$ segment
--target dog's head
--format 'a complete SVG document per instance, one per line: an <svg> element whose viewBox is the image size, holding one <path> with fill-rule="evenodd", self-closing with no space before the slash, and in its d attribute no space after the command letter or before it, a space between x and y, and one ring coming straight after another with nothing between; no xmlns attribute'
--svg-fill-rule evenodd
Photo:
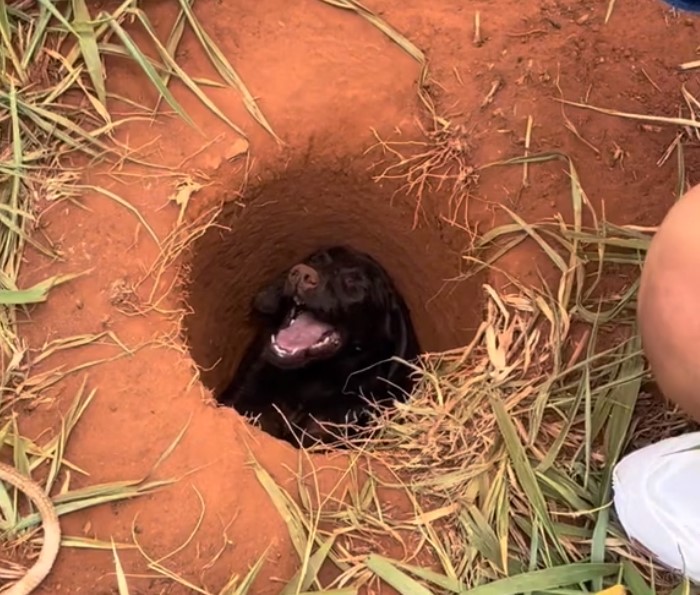
<svg viewBox="0 0 700 595"><path fill-rule="evenodd" d="M342 354L346 356L365 352L386 350L385 344L394 344L393 353L402 351L401 346L406 340L408 312L387 274L373 259L366 255L345 247L335 247L319 250L291 268L256 295L252 309L266 318L271 329L264 356L269 363L281 368L301 368L315 361L326 360Z"/></svg>

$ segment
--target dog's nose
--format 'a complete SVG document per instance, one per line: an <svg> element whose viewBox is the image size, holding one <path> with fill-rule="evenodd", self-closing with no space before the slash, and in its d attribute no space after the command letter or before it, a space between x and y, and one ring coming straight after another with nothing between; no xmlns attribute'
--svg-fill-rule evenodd
<svg viewBox="0 0 700 595"><path fill-rule="evenodd" d="M297 287L303 291L311 290L318 286L319 282L319 276L316 270L309 266L304 264L299 264L292 268L289 274L289 280L293 287Z"/></svg>

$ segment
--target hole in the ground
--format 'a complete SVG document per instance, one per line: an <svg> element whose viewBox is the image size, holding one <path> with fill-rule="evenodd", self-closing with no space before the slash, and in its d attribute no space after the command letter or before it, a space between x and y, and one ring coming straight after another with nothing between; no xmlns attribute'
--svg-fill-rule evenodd
<svg viewBox="0 0 700 595"><path fill-rule="evenodd" d="M421 352L408 308L390 277L379 263L368 255L346 246L331 246L317 250L267 282L256 294L251 309L258 327L256 335L241 361L232 382L219 395L219 403L235 408L241 414L258 419L261 429L274 436L305 447L319 442L331 443L357 435L368 426L373 409L389 407L394 400L405 401L413 387L410 366Z"/></svg>
<svg viewBox="0 0 700 595"><path fill-rule="evenodd" d="M210 228L192 247L187 293L190 311L184 322L190 351L199 368L201 380L222 403L233 404L233 395L238 395L237 409L255 412L249 399L266 398L266 391L279 391L294 382L317 407L319 397L348 368L357 364L359 376L386 387L387 391L376 390L375 397L391 396L390 385L376 377L380 376L394 383L394 397L411 388L406 376L409 369L382 356L396 355L409 360L421 349L428 352L444 351L468 343L481 320L480 287L474 279L454 283L462 271L462 255L467 239L463 232L441 225L439 216L426 212L423 224L413 231L414 202L397 198L391 205L392 192L371 181L365 172L352 175L347 168L314 168L307 166L270 177L249 189L243 207L228 202L219 219L220 226ZM332 282L344 306L357 305L359 311L340 315L327 312L331 295L314 289ZM288 424L261 421L264 429L293 443ZM273 291L258 297L258 310L280 308L267 318L253 311L256 294L267 287ZM271 367L256 376L254 366L267 365L274 359L281 375L270 375ZM269 342L274 329L289 323L288 315L297 316L292 327L277 333L274 345ZM276 415L298 416L309 412L282 406ZM332 402L335 422L344 404L339 394ZM318 255L318 250L343 246L351 252L339 251ZM380 367L367 370L368 360L380 355ZM266 349L268 358L250 357L254 350ZM286 292L288 296L276 303L275 289ZM299 364L312 359L319 360L300 371ZM223 178L209 192L229 182ZM248 379L248 386L241 392L241 379ZM347 355L359 346L356 359ZM337 269L340 262L346 270L342 275ZM292 268L302 262L308 267Z"/></svg>

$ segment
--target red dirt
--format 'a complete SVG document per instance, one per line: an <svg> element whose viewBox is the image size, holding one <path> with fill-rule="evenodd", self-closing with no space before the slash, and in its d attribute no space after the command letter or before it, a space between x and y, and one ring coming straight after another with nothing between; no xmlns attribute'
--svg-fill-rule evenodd
<svg viewBox="0 0 700 595"><path fill-rule="evenodd" d="M379 150L362 155L377 139L421 140L416 122L426 115L416 95L417 64L364 19L314 0L229 3L201 0L195 6L200 19L245 80L286 147L282 150L248 115L233 89L212 89L209 95L250 135L253 163L245 207L226 207L232 231L216 249L206 237L192 265L193 279L189 332L197 362L208 365L223 357L222 371L201 374L210 387L226 380L246 335L242 306L257 282L318 242L338 238L372 251L387 266L408 298L427 349L444 349L464 343L474 322L476 287L448 287L432 301L444 279L460 272L457 254L469 245L469 235L445 223L450 214L444 194L427 199L418 231L411 232L415 197L398 194L389 210L393 187L373 187L368 168L380 158ZM111 330L130 348L143 347L131 355L70 374L45 392L49 402L21 412L21 430L33 437L56 428L83 380L98 393L72 436L67 457L91 476L73 475L73 486L143 477L189 420L185 437L155 475L162 478L187 475L172 487L131 502L92 509L62 517L65 533L129 542L134 521L140 543L154 559L165 555L187 540L205 503L203 522L189 545L168 562L173 570L216 593L234 572L243 575L269 547L254 593L276 593L295 571L297 559L284 523L249 466L250 451L283 487L296 492L297 451L249 428L233 411L217 410L195 375L178 316L167 312L180 304L177 288L167 294L175 269L171 266L157 289L160 309L130 316L117 307L120 287L138 282L159 254L157 246L129 212L106 197L87 192L81 199L86 211L64 202L42 213L43 230L59 247L65 259L53 263L30 250L21 280L25 286L54 274L94 270L88 275L55 289L49 302L33 309L23 334L33 350L52 339ZM588 0L414 1L372 0L368 5L427 53L431 64L431 88L439 112L471 130L472 162L482 164L523 153L527 117L533 117L531 152L560 150L573 158L590 201L614 223L657 224L673 200L676 183L675 158L656 166L677 132L558 104L557 78L564 98L619 110L675 116L682 102L681 84L698 91L697 75L678 72L677 65L695 58L700 20L671 14L659 0L617 1L610 23L603 24L607 3ZM176 97L205 132L203 136L171 115L158 117L152 125L137 120L119 130L118 138L165 167L210 177L211 185L191 199L191 217L222 198L234 199L242 179L238 166L226 163L240 145L237 135L176 84ZM522 188L522 168L496 168L483 172L471 200L468 224L483 230L508 218L496 205L504 204L529 221L571 211L567 171L557 162L529 168L529 187ZM174 177L127 163L112 177L102 167L86 168L86 181L114 190L140 210L161 240L174 228L179 210L172 201ZM64 548L41 593L116 593L110 553ZM144 105L154 106L155 94L131 67L117 60L109 63L109 89ZM61 352L35 368L35 373L118 355L122 350L106 342ZM501 264L533 283L545 265L526 244ZM214 79L216 75L188 32L179 51L179 61L188 72ZM177 3L150 1L144 7L163 37L171 28ZM313 457L327 491L342 474L343 457ZM187 593L161 579L129 578L132 593ZM131 551L120 554L128 573L144 574L143 558ZM686 147L686 168L693 183L698 150ZM481 12L483 44L473 44L474 11ZM564 113L595 150L565 129ZM502 82L490 105L480 107L495 80ZM137 290L137 301L142 304L150 289L147 282ZM131 110L115 100L114 111ZM388 552L403 553L387 542Z"/></svg>

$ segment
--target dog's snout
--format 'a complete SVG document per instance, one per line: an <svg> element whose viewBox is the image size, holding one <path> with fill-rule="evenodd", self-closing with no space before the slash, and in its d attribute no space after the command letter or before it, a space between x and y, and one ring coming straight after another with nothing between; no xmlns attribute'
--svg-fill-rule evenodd
<svg viewBox="0 0 700 595"><path fill-rule="evenodd" d="M311 290L317 287L319 283L319 276L316 270L309 266L304 264L299 264L292 268L289 274L289 282L295 287L297 287L303 291Z"/></svg>

